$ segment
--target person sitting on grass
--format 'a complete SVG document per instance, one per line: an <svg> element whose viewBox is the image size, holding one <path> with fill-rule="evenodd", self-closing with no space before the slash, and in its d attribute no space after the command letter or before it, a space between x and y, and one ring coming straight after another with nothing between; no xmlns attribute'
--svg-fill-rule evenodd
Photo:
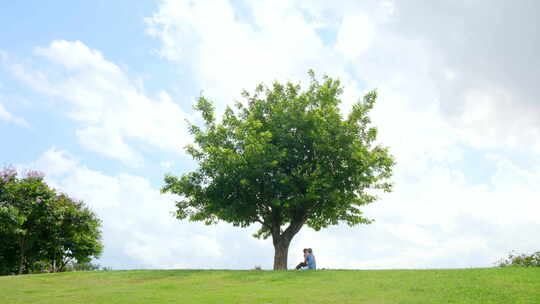
<svg viewBox="0 0 540 304"><path fill-rule="evenodd" d="M303 248L304 257L304 261L300 263L296 266L296 270L303 269L301 268L307 267L307 269L310 269L315 270L316 268L316 263L315 258L313 254L313 252L311 248L305 248L304 250Z"/></svg>
<svg viewBox="0 0 540 304"><path fill-rule="evenodd" d="M316 270L316 262L315 258L313 254L313 250L310 248L308 248L308 255L306 256L307 264L308 269L315 270Z"/></svg>
<svg viewBox="0 0 540 304"><path fill-rule="evenodd" d="M296 270L299 270L304 267L307 267L307 260L308 250L309 249L305 248L303 250L304 257L304 261L300 263L296 266Z"/></svg>

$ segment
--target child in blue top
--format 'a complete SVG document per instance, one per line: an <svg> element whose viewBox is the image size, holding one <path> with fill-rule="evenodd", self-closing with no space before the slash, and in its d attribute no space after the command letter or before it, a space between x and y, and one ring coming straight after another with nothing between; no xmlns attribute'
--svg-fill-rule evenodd
<svg viewBox="0 0 540 304"><path fill-rule="evenodd" d="M311 248L308 248L308 255L306 256L307 264L308 269L316 270L316 261Z"/></svg>

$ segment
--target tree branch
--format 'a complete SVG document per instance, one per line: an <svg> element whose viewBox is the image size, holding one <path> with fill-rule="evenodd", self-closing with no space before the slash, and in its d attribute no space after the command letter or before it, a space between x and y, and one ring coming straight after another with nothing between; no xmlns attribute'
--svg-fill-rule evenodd
<svg viewBox="0 0 540 304"><path fill-rule="evenodd" d="M295 214L289 225L285 230L282 235L284 237L289 240L293 238L300 230L307 220L308 216L307 217L308 213L304 210L302 209L298 209Z"/></svg>

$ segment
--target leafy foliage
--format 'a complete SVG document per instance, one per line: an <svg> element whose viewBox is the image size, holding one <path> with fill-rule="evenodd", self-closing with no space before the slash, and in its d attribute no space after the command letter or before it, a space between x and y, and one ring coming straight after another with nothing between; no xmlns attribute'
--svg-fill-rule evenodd
<svg viewBox="0 0 540 304"><path fill-rule="evenodd" d="M371 220L363 216L360 207L375 201L376 197L371 190L376 189L391 191L391 185L387 180L391 175L394 162L387 149L375 144L377 129L371 126L368 114L375 104L377 96L375 91L369 93L360 101L354 104L348 117L343 118L339 108L342 89L339 81L325 76L321 83L311 70L311 83L305 91L297 84L276 82L270 87L259 85L253 94L243 92L246 103L236 103L236 110L227 107L221 121L216 121L214 105L204 97L200 97L195 107L201 114L205 123L204 127L190 125L190 131L196 143L187 147L187 152L199 163L199 168L180 177L167 174L162 191L178 194L181 198L177 203L176 217L212 224L222 220L243 228L257 222L262 226L255 236L265 238L272 236L277 255L280 247L278 269L286 268L286 253L291 240L304 224L316 230L337 224L342 220L350 225L369 224Z"/></svg>
<svg viewBox="0 0 540 304"><path fill-rule="evenodd" d="M26 273L46 270L63 271L66 265L71 262L86 263L90 261L92 257L98 257L102 250L100 226L100 221L94 213L82 202L74 200L62 193L58 193L44 182L42 173L34 171L28 171L24 177L19 177L16 171L12 168L7 168L0 172L0 273Z"/></svg>
<svg viewBox="0 0 540 304"><path fill-rule="evenodd" d="M499 267L540 267L540 251L530 254L520 254L510 253L507 257L503 259L498 262Z"/></svg>

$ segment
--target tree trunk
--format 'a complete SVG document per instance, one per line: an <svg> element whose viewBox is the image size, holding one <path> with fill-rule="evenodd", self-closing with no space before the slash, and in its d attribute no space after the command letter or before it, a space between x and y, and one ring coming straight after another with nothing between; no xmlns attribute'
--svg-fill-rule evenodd
<svg viewBox="0 0 540 304"><path fill-rule="evenodd" d="M25 262L26 262L24 246L24 240L19 240L20 256L19 269L18 273L19 275L23 274L24 266Z"/></svg>
<svg viewBox="0 0 540 304"><path fill-rule="evenodd" d="M18 274L23 274L24 266L24 256L22 253L20 257L19 269Z"/></svg>
<svg viewBox="0 0 540 304"><path fill-rule="evenodd" d="M274 260L274 265L273 269L276 270L287 270L288 257L288 253L290 242L292 240L282 237L281 238L274 242L275 253Z"/></svg>
<svg viewBox="0 0 540 304"><path fill-rule="evenodd" d="M271 226L271 230L273 242L275 250L274 263L274 270L287 270L287 266L288 254L289 246L293 238L299 231L307 219L306 212L299 212L291 222L282 234L280 230L281 224L281 220L278 212L273 209L273 218Z"/></svg>

